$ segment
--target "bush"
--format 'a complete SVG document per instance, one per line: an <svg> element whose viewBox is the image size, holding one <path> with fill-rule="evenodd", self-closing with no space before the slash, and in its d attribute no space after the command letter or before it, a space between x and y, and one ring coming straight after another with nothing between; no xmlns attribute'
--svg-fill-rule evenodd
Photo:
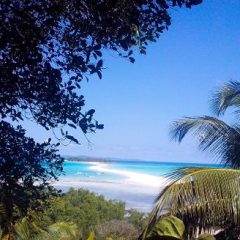
<svg viewBox="0 0 240 240"><path fill-rule="evenodd" d="M123 240L135 240L138 238L139 234L139 233L136 227L132 224L124 220L111 220L110 222L104 223L97 226L95 230L96 232L96 236L98 239L102 239Z"/></svg>
<svg viewBox="0 0 240 240"><path fill-rule="evenodd" d="M90 231L96 226L102 223L110 221L114 219L119 220L123 220L125 213L125 203L120 201L110 200L105 200L103 196L99 196L93 193L86 190L81 189L77 190L71 189L68 192L59 197L52 199L50 203L50 207L45 210L38 221L43 226L41 227L46 227L50 224L57 222L64 222L73 223L77 225L81 230L84 235Z"/></svg>

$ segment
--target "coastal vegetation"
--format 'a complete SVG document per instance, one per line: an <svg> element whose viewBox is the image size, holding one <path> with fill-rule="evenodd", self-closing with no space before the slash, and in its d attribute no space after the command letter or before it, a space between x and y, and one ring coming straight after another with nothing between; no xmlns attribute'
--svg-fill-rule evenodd
<svg viewBox="0 0 240 240"><path fill-rule="evenodd" d="M85 109L85 100L81 90L82 81L88 81L93 75L101 79L104 66L104 54L107 50L133 63L134 59L134 53L146 54L148 44L156 41L171 24L170 10L174 7L184 7L189 8L202 2L201 0L168 0L154 1L150 0L142 1L129 0L103 1L53 0L39 1L12 0L8 1L0 1L0 125L0 202L5 213L1 218L0 224L4 234L9 233L13 225L33 209L41 210L44 201L58 193L49 183L52 180L56 180L62 172L63 159L58 153L59 144L79 144L79 140L74 137L73 130L78 130L85 136L105 127L94 118L95 109ZM36 142L36 136L33 138L26 136L26 131L23 126L23 121L31 121L54 135L54 139L49 138L43 143Z"/></svg>
<svg viewBox="0 0 240 240"><path fill-rule="evenodd" d="M78 190L70 189L69 191L61 196L53 198L50 202L50 207L45 210L43 215L44 221L39 221L47 225L52 224L55 222L68 222L76 224L83 234L86 234L99 224L113 220L123 220L125 213L125 205L122 201L105 200L103 196L97 196L93 193L83 189Z"/></svg>
<svg viewBox="0 0 240 240"><path fill-rule="evenodd" d="M207 150L215 154L226 167L222 169L208 168L186 168L178 169L169 176L169 184L158 196L152 213L148 216L135 210L126 210L124 202L107 200L88 191L71 189L65 193L61 193L52 187L50 181L57 180L63 171L63 159L58 152L59 144L81 144L71 131L78 130L87 138L87 133L93 133L105 127L94 118L95 109L85 109L85 100L80 90L83 82L94 76L102 80L102 72L105 66L104 58L105 50L134 63L134 53L146 54L148 44L156 41L171 24L170 10L174 7L185 7L189 8L202 2L201 0L183 0L137 1L133 0L101 1L61 1L57 0L37 1L12 0L0 2L0 73L0 222L1 231L0 236L3 240L38 240L43 239L78 240L82 239L97 240L174 239L238 239L240 235L240 196L239 192L240 166L240 129L238 121L234 125L230 125L218 118L230 107L235 108L235 115L239 118L240 106L240 82L232 81L217 91L213 98L212 108L217 117L205 116L184 118L174 123L171 132L174 139L181 142L189 132L198 139L200 150ZM38 143L34 138L28 137L22 123L31 120L47 131L51 131L56 138L48 138L44 143Z"/></svg>
<svg viewBox="0 0 240 240"><path fill-rule="evenodd" d="M184 223L186 227L185 234L191 239L202 233L214 233L221 232L215 237L218 239L238 239L240 235L240 219L239 215L240 209L240 193L239 189L240 183L240 163L239 159L240 155L240 146L239 148L240 132L238 118L240 107L240 82L235 81L231 81L216 91L213 97L211 104L214 113L218 116L224 115L227 109L233 108L237 120L235 124L231 125L228 124L218 118L210 116L190 117L179 120L174 123L171 129L171 133L174 139L181 142L187 133L191 133L198 140L200 149L204 151L208 151L219 158L226 168L222 169L208 168L182 168L177 170L171 174L169 179L170 183L159 195L156 201L156 205L151 214L149 224L145 231L145 237L149 230L154 228L161 219L162 212L167 209L170 213L180 218Z"/></svg>
<svg viewBox="0 0 240 240"><path fill-rule="evenodd" d="M115 200L107 200L102 196L100 196L86 190L80 189L77 190L71 189L69 191L58 196L52 197L46 202L44 202L44 207L42 207L42 211L29 211L27 215L11 226L10 233L11 239L21 240L38 239L56 239L73 240L88 239L90 235L94 235L94 239L104 240L107 239L121 239L132 240L137 239L140 234L146 225L147 219L147 215L132 209L127 210L123 202ZM9 235L2 233L2 237L5 236L4 240ZM0 216L4 215L4 211L2 208L2 212Z"/></svg>

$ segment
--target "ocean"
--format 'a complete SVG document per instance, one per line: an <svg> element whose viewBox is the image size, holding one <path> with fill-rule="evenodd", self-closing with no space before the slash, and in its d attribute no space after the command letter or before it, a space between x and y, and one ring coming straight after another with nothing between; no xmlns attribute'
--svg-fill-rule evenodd
<svg viewBox="0 0 240 240"><path fill-rule="evenodd" d="M154 205L154 201L156 197L166 184L166 176L179 167L221 167L220 165L206 164L184 163L157 162L129 160L112 160L114 161L101 162L103 161L95 162L65 161L63 165L64 175L60 177L58 182L53 183L56 187L66 192L71 187L76 188L84 188L102 195L107 199L120 200L125 202L128 209L133 208L143 212L150 212Z"/></svg>

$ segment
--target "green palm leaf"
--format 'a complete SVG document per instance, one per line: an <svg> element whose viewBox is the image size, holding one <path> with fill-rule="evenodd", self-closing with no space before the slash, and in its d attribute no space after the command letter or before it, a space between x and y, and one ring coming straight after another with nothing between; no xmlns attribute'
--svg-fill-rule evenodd
<svg viewBox="0 0 240 240"><path fill-rule="evenodd" d="M170 131L171 137L179 142L181 142L186 135L186 134L191 133L196 138L199 144L200 149L204 151L207 150L213 153L220 158L222 163L230 166L234 168L240 168L240 129L236 126L230 126L224 122L216 118L208 116L202 116L200 117L189 117L175 121L171 127Z"/></svg>
<svg viewBox="0 0 240 240"><path fill-rule="evenodd" d="M80 240L82 239L82 235L78 227L74 224L72 224L64 222L58 222L53 224L48 227L47 231L42 232L33 238L33 240L43 240L41 239L48 240Z"/></svg>
<svg viewBox="0 0 240 240"><path fill-rule="evenodd" d="M26 217L21 220L22 221L17 222L14 226L14 232L18 240L24 240L33 239L34 237L35 236L47 233L44 229L40 228L34 221L29 221Z"/></svg>
<svg viewBox="0 0 240 240"><path fill-rule="evenodd" d="M60 240L61 238L62 237L60 232L48 232L40 234L33 238L33 240L44 240L42 239L47 240ZM68 237L67 240L69 240Z"/></svg>
<svg viewBox="0 0 240 240"><path fill-rule="evenodd" d="M223 87L219 88L213 96L212 101L212 108L213 112L219 116L220 115L224 114L228 107L233 107L237 108L237 112L239 113L240 103L240 82L234 81L230 81L230 82L224 85Z"/></svg>
<svg viewBox="0 0 240 240"><path fill-rule="evenodd" d="M63 239L72 240L78 240L82 239L82 235L81 232L77 226L78 225L72 224L71 224L63 222L58 222L56 223L51 225L48 230L49 230L50 233L59 233L60 235L59 240Z"/></svg>
<svg viewBox="0 0 240 240"><path fill-rule="evenodd" d="M150 221L146 230L145 235L154 226L161 216L162 214L167 212L178 217L183 220L186 226L186 232L192 236L206 231L220 229L229 225L231 226L240 224L240 194L239 190L240 182L240 170L228 169L206 168L180 168L172 173L169 178L170 183L159 195L156 200L156 204L150 216Z"/></svg>

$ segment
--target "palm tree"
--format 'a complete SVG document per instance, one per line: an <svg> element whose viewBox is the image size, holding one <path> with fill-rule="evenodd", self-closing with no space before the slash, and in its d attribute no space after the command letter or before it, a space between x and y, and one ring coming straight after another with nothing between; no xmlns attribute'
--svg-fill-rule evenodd
<svg viewBox="0 0 240 240"><path fill-rule="evenodd" d="M187 234L190 239L200 233L215 231L221 229L235 229L240 223L240 193L239 189L240 183L240 166L240 125L237 123L233 125L229 125L217 117L223 115L230 106L236 110L234 112L237 117L240 113L240 83L233 80L217 90L212 99L211 106L216 117L209 116L191 117L187 117L174 122L170 131L172 138L181 142L186 135L190 133L196 138L199 144L199 148L204 151L209 151L219 158L221 163L228 167L223 169L215 168L181 168L172 173L169 177L169 184L157 197L155 206L150 216L150 221L145 233L147 233L159 220L164 211L167 211L183 220L186 226Z"/></svg>
<svg viewBox="0 0 240 240"><path fill-rule="evenodd" d="M30 221L25 217L20 221L15 224L12 228L12 232L10 233L5 234L0 230L0 239L5 240L30 240L28 239L37 240L82 240L82 234L79 228L74 224L63 222L57 222L49 226L45 229L43 229L39 227L37 222L31 221ZM94 240L94 233L90 233L88 239L86 240Z"/></svg>

